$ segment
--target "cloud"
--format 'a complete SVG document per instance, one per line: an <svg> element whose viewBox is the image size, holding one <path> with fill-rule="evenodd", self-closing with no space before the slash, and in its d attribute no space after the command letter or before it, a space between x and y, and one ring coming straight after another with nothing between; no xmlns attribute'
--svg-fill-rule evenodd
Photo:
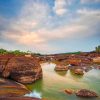
<svg viewBox="0 0 100 100"><path fill-rule="evenodd" d="M55 3L54 10L57 15L63 15L68 11L67 7L68 3L67 1L69 0L65 1L67 0L55 0Z"/></svg>
<svg viewBox="0 0 100 100"><path fill-rule="evenodd" d="M80 9L78 9L77 12L78 13L82 15L96 15L100 16L100 10L96 10L84 8Z"/></svg>
<svg viewBox="0 0 100 100"><path fill-rule="evenodd" d="M11 43L18 44L16 45L24 46L28 48L35 48L35 51L40 52L53 52L60 48L53 46L52 41L67 39L73 40L76 39L91 37L92 36L98 34L99 30L100 16L100 10L87 9L85 8L81 9L81 8L74 12L74 15L72 12L71 16L73 17L67 16L66 12L67 13L69 14L71 12L68 12L68 6L71 5L73 0L55 0L55 6L51 8L47 3L41 2L35 1L37 2L33 2L33 0L30 0L25 2L21 10L20 11L18 16L9 21L6 20L8 19L0 18L1 23L0 24L1 28L0 26L0 41L1 39L5 41L7 40ZM54 10L55 12L58 16L53 15L51 14ZM59 18L59 16L64 16L61 18ZM68 20L72 20L70 21L68 23ZM59 25L57 24L60 23ZM65 21L62 21L63 20ZM51 27L52 26L54 27Z"/></svg>
<svg viewBox="0 0 100 100"><path fill-rule="evenodd" d="M82 5L83 4L88 3L100 3L100 0L81 0Z"/></svg>

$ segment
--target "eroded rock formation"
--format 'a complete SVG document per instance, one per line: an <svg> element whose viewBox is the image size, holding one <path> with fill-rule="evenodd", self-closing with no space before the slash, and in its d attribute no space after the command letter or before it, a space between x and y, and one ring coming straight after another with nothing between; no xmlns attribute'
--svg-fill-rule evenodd
<svg viewBox="0 0 100 100"><path fill-rule="evenodd" d="M0 57L0 75L5 78L9 78L9 77L14 80L21 83L31 83L40 78L42 78L42 70L40 65L38 61L35 57L28 57L20 56L22 57L16 56L12 57L8 57L10 58L6 57Z"/></svg>

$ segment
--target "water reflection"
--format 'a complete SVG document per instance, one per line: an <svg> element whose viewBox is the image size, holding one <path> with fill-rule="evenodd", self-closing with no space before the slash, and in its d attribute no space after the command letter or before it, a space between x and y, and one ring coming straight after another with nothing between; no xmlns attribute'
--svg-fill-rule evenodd
<svg viewBox="0 0 100 100"><path fill-rule="evenodd" d="M81 78L85 75L78 75L76 74L71 70L69 71L71 76L73 76L71 77L76 79L77 78Z"/></svg>
<svg viewBox="0 0 100 100"><path fill-rule="evenodd" d="M26 96L39 98L41 99L42 97L42 93L35 90L30 93L25 95Z"/></svg>
<svg viewBox="0 0 100 100"><path fill-rule="evenodd" d="M30 94L26 94L25 96L33 97L42 98L42 94L43 86L43 79L39 79L41 80L37 80L35 83L26 85L28 89L32 91Z"/></svg>
<svg viewBox="0 0 100 100"><path fill-rule="evenodd" d="M39 80L32 84L26 86L32 91L30 94L24 95L27 96L42 98L46 98L48 100L92 100L90 99L80 98L74 95L67 95L63 93L65 92L61 92L64 90L68 88L71 88L76 90L84 88L89 89L91 89L97 92L98 93L100 93L100 86L99 88L100 82L100 71L98 70L92 70L84 74L83 76L74 74L73 72L69 70L68 71L64 71L58 72L60 71L54 71L55 65L56 64L50 63L43 63L45 64L41 64L43 72L43 79ZM100 99L96 98L97 99L91 99L94 100L100 100Z"/></svg>
<svg viewBox="0 0 100 100"><path fill-rule="evenodd" d="M67 72L68 71L55 71L56 73L57 74L61 76L66 76Z"/></svg>

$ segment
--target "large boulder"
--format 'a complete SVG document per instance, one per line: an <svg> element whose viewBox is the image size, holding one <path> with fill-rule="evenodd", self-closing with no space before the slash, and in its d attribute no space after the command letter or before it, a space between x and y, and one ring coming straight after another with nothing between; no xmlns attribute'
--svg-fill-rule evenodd
<svg viewBox="0 0 100 100"><path fill-rule="evenodd" d="M38 79L42 78L42 70L40 65L38 61L35 57L28 57L22 56L18 57L20 56L16 56L14 57L13 57L9 59L3 57L1 61L0 62L0 66L1 72L0 72L2 76L2 77L6 78L10 78L9 77L14 80L21 83L31 83Z"/></svg>
<svg viewBox="0 0 100 100"><path fill-rule="evenodd" d="M0 97L8 97L17 96L15 97L20 96L22 96L28 93L30 93L30 91L23 85L19 83L9 80L1 78L0 79ZM3 100L3 99L2 98L2 100ZM7 100L8 100L8 99L7 98Z"/></svg>
<svg viewBox="0 0 100 100"><path fill-rule="evenodd" d="M86 89L82 89L76 92L77 97L78 96L83 97L97 97L98 95L94 92Z"/></svg>
<svg viewBox="0 0 100 100"><path fill-rule="evenodd" d="M60 65L56 65L55 68L56 71L67 71L68 70L68 66L62 65L58 64Z"/></svg>

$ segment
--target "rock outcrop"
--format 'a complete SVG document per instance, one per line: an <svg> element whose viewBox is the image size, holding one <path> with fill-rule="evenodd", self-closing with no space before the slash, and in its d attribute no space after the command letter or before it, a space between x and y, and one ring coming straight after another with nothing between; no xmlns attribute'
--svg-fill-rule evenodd
<svg viewBox="0 0 100 100"><path fill-rule="evenodd" d="M68 70L68 66L62 65L56 65L55 68L56 71L67 71Z"/></svg>
<svg viewBox="0 0 100 100"><path fill-rule="evenodd" d="M0 72L1 76L5 78L9 78L9 77L14 80L21 83L31 83L38 79L42 78L42 70L40 65L38 61L35 57L29 57L19 56L15 56L10 58L4 57L0 57Z"/></svg>
<svg viewBox="0 0 100 100"><path fill-rule="evenodd" d="M15 97L20 96L22 96L28 93L30 93L30 91L23 85L19 83L9 80L1 78L0 79L0 97L10 97L14 96L12 97L17 96ZM4 100L3 98L2 100ZM8 100L7 98L6 100ZM1 100L1 99L0 98L0 100Z"/></svg>
<svg viewBox="0 0 100 100"><path fill-rule="evenodd" d="M97 97L98 95L94 92L86 89L82 89L76 92L77 97L78 96L83 97Z"/></svg>

